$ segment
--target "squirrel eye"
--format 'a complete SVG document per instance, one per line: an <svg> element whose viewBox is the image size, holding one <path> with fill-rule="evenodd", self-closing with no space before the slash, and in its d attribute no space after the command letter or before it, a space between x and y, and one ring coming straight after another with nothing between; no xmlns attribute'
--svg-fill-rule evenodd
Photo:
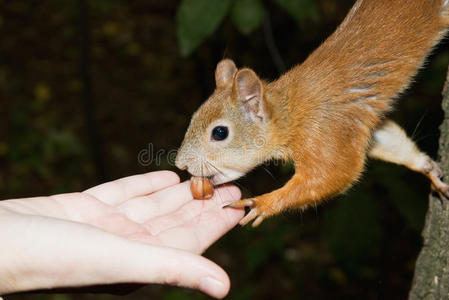
<svg viewBox="0 0 449 300"><path fill-rule="evenodd" d="M217 141L221 141L227 138L229 133L228 130L229 129L225 126L216 126L212 131L212 139Z"/></svg>

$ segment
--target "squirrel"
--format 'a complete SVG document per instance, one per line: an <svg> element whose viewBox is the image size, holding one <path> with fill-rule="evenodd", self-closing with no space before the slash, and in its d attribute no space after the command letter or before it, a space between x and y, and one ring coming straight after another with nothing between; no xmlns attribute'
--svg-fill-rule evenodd
<svg viewBox="0 0 449 300"><path fill-rule="evenodd" d="M214 185L222 184L239 178L258 165L271 159L294 160L295 174L284 186L272 192L255 197L234 202L225 207L250 207L250 212L239 222L242 226L253 220L253 226L257 226L266 218L291 208L304 209L345 191L357 181L363 172L366 158L371 157L402 165L428 176L432 186L440 195L449 198L449 185L441 181L442 173L436 162L420 150L399 126L384 116L391 110L394 101L408 86L429 53L445 34L449 24L449 0L357 0L337 30L301 64L294 67L275 81L269 82L260 79L253 70L246 68L238 69L232 60L225 59L218 63L215 73L216 89L210 97L194 114L177 155L175 165L195 176L210 178Z"/></svg>

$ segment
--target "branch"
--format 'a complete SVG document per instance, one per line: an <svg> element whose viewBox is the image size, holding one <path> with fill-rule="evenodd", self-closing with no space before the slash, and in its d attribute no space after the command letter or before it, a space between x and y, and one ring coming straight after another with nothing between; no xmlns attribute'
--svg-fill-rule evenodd
<svg viewBox="0 0 449 300"><path fill-rule="evenodd" d="M449 299L449 203L448 199L441 199L436 195L430 195L429 202L429 208L426 217L424 229L422 234L423 238L423 247L416 263L415 272L411 290L409 295L409 299ZM448 183L449 175L449 91L448 87L449 77L449 69L443 92L443 98L442 105L445 115L444 121L440 128L439 157L442 170L444 174L444 181Z"/></svg>

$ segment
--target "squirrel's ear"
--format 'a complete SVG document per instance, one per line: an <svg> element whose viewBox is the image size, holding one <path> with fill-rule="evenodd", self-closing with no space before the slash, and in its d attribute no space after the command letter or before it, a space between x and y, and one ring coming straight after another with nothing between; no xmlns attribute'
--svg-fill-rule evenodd
<svg viewBox="0 0 449 300"><path fill-rule="evenodd" d="M254 71L250 69L244 68L237 72L234 80L233 91L234 96L239 102L243 104L247 112L254 121L263 122L267 121L267 115L264 109L263 92L263 85L261 81Z"/></svg>
<svg viewBox="0 0 449 300"><path fill-rule="evenodd" d="M215 73L216 86L219 87L223 87L231 83L234 76L237 71L237 69L233 61L229 59L225 59L221 61L217 64L217 65Z"/></svg>

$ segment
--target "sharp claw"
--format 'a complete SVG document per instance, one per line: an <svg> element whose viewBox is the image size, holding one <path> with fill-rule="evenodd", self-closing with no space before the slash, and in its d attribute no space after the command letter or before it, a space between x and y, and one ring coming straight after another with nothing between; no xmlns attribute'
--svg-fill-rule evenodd
<svg viewBox="0 0 449 300"><path fill-rule="evenodd" d="M439 193L438 194L440 198L448 198L449 200L449 185L445 183L440 179L443 175L443 174L438 164L429 158L429 161L423 171L424 174L429 178L431 182L431 187L434 192Z"/></svg>
<svg viewBox="0 0 449 300"><path fill-rule="evenodd" d="M449 200L449 185L448 185L440 180L438 177L436 180L432 182L431 186L432 190L437 192L441 199L442 198L448 198Z"/></svg>
<svg viewBox="0 0 449 300"><path fill-rule="evenodd" d="M239 224L243 226L250 222L252 220L257 217L258 213L257 212L257 208L253 208L245 217L240 220Z"/></svg>
<svg viewBox="0 0 449 300"><path fill-rule="evenodd" d="M448 189L444 191L443 194L448 200L449 198L449 189Z"/></svg>
<svg viewBox="0 0 449 300"><path fill-rule="evenodd" d="M440 198L445 198L449 199L449 190L447 187L446 189L440 190L438 190L438 192L440 196Z"/></svg>
<svg viewBox="0 0 449 300"><path fill-rule="evenodd" d="M233 202L223 206L223 208L231 207L232 208L238 208L249 207L253 207L254 205L254 201L249 199L245 200L241 200Z"/></svg>
<svg viewBox="0 0 449 300"><path fill-rule="evenodd" d="M251 207L251 209L248 214L241 219L239 223L239 224L243 226L254 220L253 224L252 222L252 227L256 227L262 223L266 216L264 212L262 211L259 213L257 206L257 199L253 198L251 199L246 199L233 202L223 206L223 208L231 207L232 208L238 208Z"/></svg>
<svg viewBox="0 0 449 300"><path fill-rule="evenodd" d="M252 224L252 227L256 227L260 225L264 219L264 216L263 215L259 215Z"/></svg>

